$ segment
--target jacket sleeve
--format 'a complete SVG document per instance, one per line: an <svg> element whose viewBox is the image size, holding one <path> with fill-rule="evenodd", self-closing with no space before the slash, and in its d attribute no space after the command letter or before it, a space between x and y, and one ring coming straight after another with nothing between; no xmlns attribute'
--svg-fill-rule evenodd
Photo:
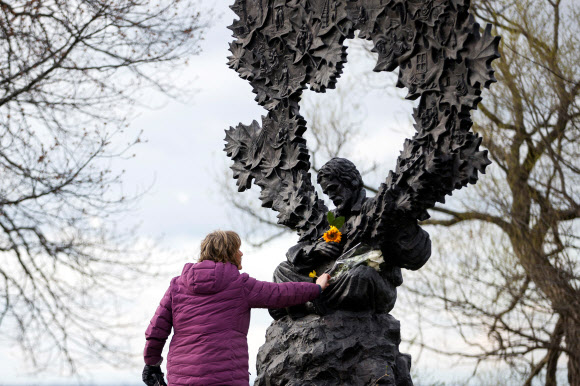
<svg viewBox="0 0 580 386"><path fill-rule="evenodd" d="M144 352L144 356L145 364L150 365L159 365L162 359L161 355L163 348L172 328L172 297L171 290L175 279L174 278L162 299L145 333L146 341Z"/></svg>
<svg viewBox="0 0 580 386"><path fill-rule="evenodd" d="M320 287L314 283L298 282L275 283L260 281L249 277L245 283L244 288L250 308L281 308L288 307L304 303L313 300L319 296L321 291Z"/></svg>

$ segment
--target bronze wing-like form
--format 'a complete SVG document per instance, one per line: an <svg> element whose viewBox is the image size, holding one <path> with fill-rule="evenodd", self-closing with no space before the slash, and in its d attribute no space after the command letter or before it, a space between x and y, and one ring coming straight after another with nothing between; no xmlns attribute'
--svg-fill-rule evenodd
<svg viewBox="0 0 580 386"><path fill-rule="evenodd" d="M479 150L482 138L470 130L473 124L470 117L470 111L476 108L481 99L481 89L495 82L491 62L499 57L498 51L499 37L491 36L491 25L487 25L482 35L471 17L466 17L460 30L448 32L443 30L445 23L435 30L434 36L440 38L430 42L430 47L415 54L410 60L411 66L400 67L398 87L407 87L411 99L420 98L419 105L413 112L416 134L410 139L406 139L394 170L380 187L377 196L377 204L373 216L371 233L367 237L371 239L381 238L387 232L394 219L402 217L424 220L430 217L427 210L435 206L436 202L445 203L445 195L451 195L453 191L477 182L479 173L485 173L485 168L491 163L487 156L487 150ZM436 57L443 65L434 82L427 82L417 85L417 72L411 70L419 66L418 62L425 60L429 65Z"/></svg>
<svg viewBox="0 0 580 386"><path fill-rule="evenodd" d="M301 135L305 129L305 122L298 117L290 117L283 112L281 117L277 112L270 112L267 117L262 117L262 127L255 121L248 125L240 124L235 128L226 131L226 145L225 150L235 163L231 166L240 192L250 188L253 182L261 188L260 199L263 207L271 208L278 212L278 223L297 230L303 238L316 234L316 223L322 227L327 209L323 201L319 199L311 181L309 157L305 142Z"/></svg>
<svg viewBox="0 0 580 386"><path fill-rule="evenodd" d="M468 11L469 0L236 0L232 8L239 18L230 27L236 39L230 45L229 66L250 82L256 95L256 101L268 111L261 124L239 125L226 131L226 152L234 162L232 168L240 191L250 188L252 181L262 189L261 204L278 212L279 223L297 230L303 240L318 237L326 225L325 215L327 208L317 196L309 172L309 155L303 135L307 124L300 114L299 103L302 91L308 84L313 91L322 92L334 86L346 60L345 39L354 37L354 32L358 30L358 37L372 41L378 57L374 71L392 71L399 67L398 87L408 88L408 99L420 99L414 114L416 134L405 142L395 169L380 188L374 210L365 226L366 239L373 240L382 237L395 216L422 220L428 217L427 210L454 190L477 181L478 175L490 162L485 151L480 151L481 138L471 131L470 111L481 101L481 89L495 81L490 63L498 57L499 37L492 37L490 25L482 31Z"/></svg>

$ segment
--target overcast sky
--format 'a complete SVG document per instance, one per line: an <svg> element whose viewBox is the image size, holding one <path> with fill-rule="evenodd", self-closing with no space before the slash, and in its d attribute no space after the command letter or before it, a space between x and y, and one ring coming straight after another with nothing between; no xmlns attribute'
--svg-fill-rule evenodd
<svg viewBox="0 0 580 386"><path fill-rule="evenodd" d="M198 252L200 239L216 228L228 229L234 224L228 216L229 211L220 196L216 175L231 172L223 167L229 162L223 150L224 129L241 122L246 124L266 113L256 102L249 84L226 66L231 31L226 28L235 16L228 8L229 1L214 1L213 10L222 16L216 20L203 41L201 54L190 61L190 65L179 79L180 83L190 82L196 90L194 97L186 103L171 101L152 111L141 111L130 127L135 132L142 130L148 142L137 147L135 159L123 167L127 169L125 188L129 191L139 191L152 186L135 211L125 220L127 224L140 223L139 234L142 238L160 240L153 258L161 262L173 260L158 282L145 289L135 300L134 317L141 321L132 344L137 356L141 353L144 342L143 333L171 278L179 274L183 263L194 260ZM363 104L365 136L353 146L356 159L366 161L374 160L393 166L405 136L411 135L410 114L414 103L402 100L401 95L388 95L378 89L362 95L357 95L355 101ZM29 368L16 347L0 341L0 384L46 384L79 383L75 380L48 372L36 377L27 374ZM276 265L284 259L285 251L296 241L296 237L285 237L258 251L243 245L244 257L244 271L261 280L269 280ZM139 362L135 367L118 370L103 366L81 371L81 376L86 383L139 384L142 366ZM252 313L252 321L248 338L250 349L250 371L255 377L255 356L271 320L266 311L257 310ZM364 59L350 58L339 85L355 79L362 72L370 72L374 63ZM427 360L421 363L425 369L436 369L445 374L443 362L431 363ZM317 96L318 100L335 96L336 91L331 90L325 94ZM376 74L377 85L387 79L387 74ZM447 371L458 373L458 368ZM392 314L398 317L396 307Z"/></svg>

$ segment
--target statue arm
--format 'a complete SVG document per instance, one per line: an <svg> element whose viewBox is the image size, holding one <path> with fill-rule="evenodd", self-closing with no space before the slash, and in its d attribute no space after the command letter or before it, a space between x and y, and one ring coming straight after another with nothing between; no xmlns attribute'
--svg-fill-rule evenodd
<svg viewBox="0 0 580 386"><path fill-rule="evenodd" d="M288 250L286 255L288 262L295 266L298 270L302 269L307 268L311 265L313 258L312 253L315 248L315 244L304 242L299 242Z"/></svg>
<svg viewBox="0 0 580 386"><path fill-rule="evenodd" d="M427 262L431 255L431 241L428 233L414 221L399 230L392 242L391 257L394 265L407 269L416 270L420 268Z"/></svg>
<svg viewBox="0 0 580 386"><path fill-rule="evenodd" d="M289 263L298 271L305 273L311 269L320 262L338 258L343 248L337 243L327 243L321 239L319 239L313 242L299 242L288 250L286 256Z"/></svg>
<svg viewBox="0 0 580 386"><path fill-rule="evenodd" d="M417 220L412 213L398 210L396 203L393 199L392 193L387 190L384 183L376 196L366 201L364 207L366 228L364 232L366 238L371 245L380 245L386 260L388 259L390 265L412 270L416 270L422 267L428 260L431 254L431 242L429 234L419 225Z"/></svg>

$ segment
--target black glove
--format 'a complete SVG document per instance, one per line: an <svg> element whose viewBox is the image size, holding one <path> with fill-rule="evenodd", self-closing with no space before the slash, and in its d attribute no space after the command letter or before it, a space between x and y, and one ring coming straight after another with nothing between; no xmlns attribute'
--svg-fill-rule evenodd
<svg viewBox="0 0 580 386"><path fill-rule="evenodd" d="M145 365L142 374L142 379L144 383L148 386L167 386L164 380L164 374L161 370L160 366Z"/></svg>

